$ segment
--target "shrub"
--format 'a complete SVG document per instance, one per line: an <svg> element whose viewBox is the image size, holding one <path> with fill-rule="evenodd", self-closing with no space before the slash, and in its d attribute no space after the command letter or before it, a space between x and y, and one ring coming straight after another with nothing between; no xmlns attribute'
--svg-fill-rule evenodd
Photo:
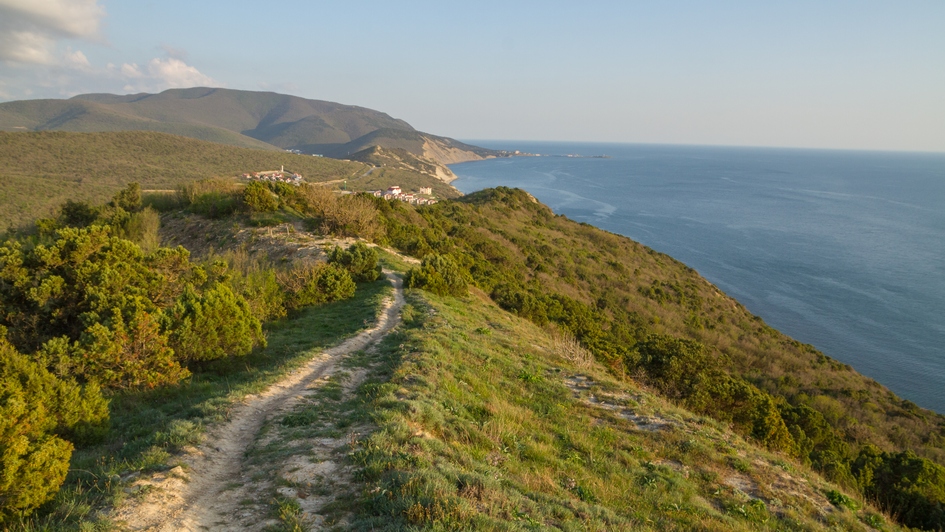
<svg viewBox="0 0 945 532"><path fill-rule="evenodd" d="M270 269L252 271L240 276L233 276L229 283L233 290L245 299L253 315L262 322L280 318L286 317L285 295L277 279L276 273Z"/></svg>
<svg viewBox="0 0 945 532"><path fill-rule="evenodd" d="M136 212L142 209L142 199L140 186L137 182L132 182L124 189L118 192L113 198L109 205L113 207L120 208L128 212Z"/></svg>
<svg viewBox="0 0 945 532"><path fill-rule="evenodd" d="M248 207L251 212L271 212L278 208L279 203L277 198L266 185L258 181L254 181L244 189L242 198L244 204Z"/></svg>
<svg viewBox="0 0 945 532"><path fill-rule="evenodd" d="M381 274L381 267L378 262L378 252L373 248L369 247L362 242L357 242L344 250L336 245L329 254L329 263L337 264L346 269L351 275L355 282L369 282L377 280Z"/></svg>
<svg viewBox="0 0 945 532"><path fill-rule="evenodd" d="M940 530L945 528L945 467L920 457L909 451L894 453L884 452L871 445L866 445L860 452L853 464L853 473L859 481L866 496L875 501L880 508L896 516L898 521L908 526L928 530Z"/></svg>
<svg viewBox="0 0 945 532"><path fill-rule="evenodd" d="M279 279L287 294L286 298L288 307L296 309L307 306L350 298L354 295L356 287L351 275L344 269L334 264L317 263L309 265L300 266L281 275Z"/></svg>
<svg viewBox="0 0 945 532"><path fill-rule="evenodd" d="M191 286L187 287L169 314L166 329L170 331L170 343L180 360L214 360L230 355L238 356L248 354L254 346L265 344L260 322L252 313L245 299L237 295L224 283L215 283L200 294Z"/></svg>
<svg viewBox="0 0 945 532"><path fill-rule="evenodd" d="M240 185L230 181L218 179L207 179L181 186L178 190L178 196L182 204L187 205L190 211L211 218L219 218L227 216L235 212L238 207L241 189Z"/></svg>
<svg viewBox="0 0 945 532"><path fill-rule="evenodd" d="M453 259L447 255L431 254L424 258L419 268L413 268L407 273L406 286L410 288L420 288L438 295L449 295L460 297L468 295L467 280Z"/></svg>
<svg viewBox="0 0 945 532"><path fill-rule="evenodd" d="M150 252L156 250L160 244L160 238L158 233L160 226L160 216L152 207L147 207L138 212L132 213L116 232L119 237L132 241L139 245L146 252Z"/></svg>
<svg viewBox="0 0 945 532"><path fill-rule="evenodd" d="M100 322L90 324L71 346L67 337L54 338L45 343L40 353L43 359L48 361L58 375L73 375L107 388L152 388L176 383L190 375L188 371L181 367L168 343L167 334L160 332L159 317L138 308L127 321L117 309L108 317Z"/></svg>
<svg viewBox="0 0 945 532"><path fill-rule="evenodd" d="M43 368L19 353L5 340L0 337L0 524L28 514L53 497L66 477L73 446L66 438L79 442L93 441L101 437L108 428L108 414L107 403L94 385L81 388L73 382L58 379Z"/></svg>
<svg viewBox="0 0 945 532"><path fill-rule="evenodd" d="M63 225L71 227L86 227L97 219L98 215L98 210L89 205L88 203L69 200L60 207L60 219Z"/></svg>

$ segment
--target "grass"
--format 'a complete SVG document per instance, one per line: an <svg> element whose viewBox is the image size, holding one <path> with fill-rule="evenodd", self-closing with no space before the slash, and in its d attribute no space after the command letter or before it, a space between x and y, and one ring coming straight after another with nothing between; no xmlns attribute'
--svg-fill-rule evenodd
<svg viewBox="0 0 945 532"><path fill-rule="evenodd" d="M348 452L361 484L361 497L334 504L335 515L349 515L346 530L535 530L551 528L566 530L810 530L827 529L864 530L872 512L837 511L824 495L834 488L804 467L757 449L710 419L696 417L631 384L616 382L601 367L577 368L555 349L555 342L547 331L501 311L479 295L459 300L412 293L404 310L404 329L384 341L377 352L376 371L347 402L333 403L355 425L370 420L376 430L353 441ZM643 430L637 419L645 418L662 428Z"/></svg>
<svg viewBox="0 0 945 532"><path fill-rule="evenodd" d="M200 441L204 426L224 420L231 405L242 396L262 391L288 372L300 366L314 354L362 330L376 318L380 304L391 290L389 283L381 281L360 285L353 299L304 309L288 319L271 324L267 329L268 346L245 356L195 368L193 377L177 386L142 392L119 394L112 397L110 406L112 427L106 441L100 445L78 450L74 453L69 476L56 498L44 506L35 517L18 527L23 530L86 530L90 526L112 527L106 516L100 515L95 510L116 504L126 496L122 488L136 473L167 469L173 454Z"/></svg>
<svg viewBox="0 0 945 532"><path fill-rule="evenodd" d="M289 170L301 173L308 182L317 182L349 178L359 175L368 168L362 163L341 161L267 150L242 148L160 133L140 131L77 133L56 132L16 133L0 132L0 216L0 228L23 225L39 217L50 216L65 200L84 200L94 204L103 203L130 182L137 182L145 189L168 190L182 184L211 177L235 178L245 172L279 169L282 164Z"/></svg>

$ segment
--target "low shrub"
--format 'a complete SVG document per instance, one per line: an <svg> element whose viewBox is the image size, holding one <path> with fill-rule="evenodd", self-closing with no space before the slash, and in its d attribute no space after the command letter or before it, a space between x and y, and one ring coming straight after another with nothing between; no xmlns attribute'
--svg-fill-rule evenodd
<svg viewBox="0 0 945 532"><path fill-rule="evenodd" d="M263 182L254 181L243 190L242 201L251 212L268 212L275 211L279 205L278 199Z"/></svg>
<svg viewBox="0 0 945 532"><path fill-rule="evenodd" d="M73 442L85 443L99 439L108 429L108 405L94 384L82 388L73 382L59 379L15 350L5 339L0 338L0 524L25 516L54 496L65 478L73 448Z"/></svg>
<svg viewBox="0 0 945 532"><path fill-rule="evenodd" d="M179 359L201 361L248 354L255 345L266 345L260 322L253 314L244 298L235 294L226 284L216 283L199 294L193 287L188 287L170 312L166 329L170 331L170 343Z"/></svg>
<svg viewBox="0 0 945 532"><path fill-rule="evenodd" d="M454 260L447 255L432 254L424 257L420 267L411 269L406 276L406 286L410 288L420 288L438 295L449 295L460 297L467 295L468 291L467 280Z"/></svg>
<svg viewBox="0 0 945 532"><path fill-rule="evenodd" d="M338 265L346 269L351 275L355 282L371 282L377 280L381 274L381 267L378 262L378 252L373 248L369 247L362 242L357 242L345 250L336 245L329 253L329 263Z"/></svg>
<svg viewBox="0 0 945 532"><path fill-rule="evenodd" d="M280 275L280 281L286 293L286 306L295 309L350 298L355 294L355 284L348 271L334 264L316 263L297 267Z"/></svg>

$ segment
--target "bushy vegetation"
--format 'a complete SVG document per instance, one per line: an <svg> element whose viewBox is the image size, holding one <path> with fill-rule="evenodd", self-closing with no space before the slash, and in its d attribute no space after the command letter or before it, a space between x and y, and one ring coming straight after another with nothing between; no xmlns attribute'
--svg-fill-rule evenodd
<svg viewBox="0 0 945 532"><path fill-rule="evenodd" d="M679 262L624 238L557 216L523 191L500 188L474 193L460 200L415 209L402 205L376 202L386 232L381 241L417 257L449 255L455 260L463 273L504 308L538 324L553 324L571 334L616 375L642 380L688 408L728 423L738 432L767 447L811 464L835 482L867 494L900 492L891 482L872 488L855 477L852 470L864 444L870 443L887 452L913 451L918 462L937 467L945 462L945 419L902 400L879 385L809 347L779 334ZM936 490L912 490L910 497L898 497L885 509L908 524L920 527L916 508L945 503Z"/></svg>
<svg viewBox="0 0 945 532"><path fill-rule="evenodd" d="M0 171L0 228L27 226L37 217L51 216L66 200L96 204L105 202L130 182L140 183L144 189L173 190L181 185L210 177L228 178L235 185L235 176L248 172L278 169L282 165L302 174L309 183L356 177L366 171L368 165L325 158L297 155L279 151L243 148L150 131L123 131L99 133L37 132L0 132L0 158L4 163Z"/></svg>
<svg viewBox="0 0 945 532"><path fill-rule="evenodd" d="M41 220L33 232L0 243L0 363L2 421L0 425L0 520L22 517L53 496L64 479L74 446L93 442L107 431L109 413L100 390L110 394L174 386L210 361L249 354L255 348L266 344L261 321L285 316L287 311L352 297L356 287L347 269L325 263L277 267L235 256L219 257L202 264L192 262L187 249L158 247L155 212L143 207L138 184L131 184L102 207L72 200L63 205L57 217ZM218 189L194 192L195 203Z"/></svg>
<svg viewBox="0 0 945 532"><path fill-rule="evenodd" d="M21 354L3 338L5 331L0 331L0 465L0 525L11 520L28 514L54 495L66 476L73 447L72 441L80 443L91 443L100 439L108 428L108 406L96 385L80 386L70 379L57 377L49 372L40 364Z"/></svg>
<svg viewBox="0 0 945 532"><path fill-rule="evenodd" d="M362 242L358 242L344 249L336 245L329 254L329 263L337 264L347 270L355 282L371 282L377 280L381 275L381 267L378 261L378 252Z"/></svg>
<svg viewBox="0 0 945 532"><path fill-rule="evenodd" d="M447 255L431 254L424 257L419 268L414 268L409 271L405 279L407 288L421 288L437 295L447 295L459 297L466 295L468 290L466 278L456 263Z"/></svg>

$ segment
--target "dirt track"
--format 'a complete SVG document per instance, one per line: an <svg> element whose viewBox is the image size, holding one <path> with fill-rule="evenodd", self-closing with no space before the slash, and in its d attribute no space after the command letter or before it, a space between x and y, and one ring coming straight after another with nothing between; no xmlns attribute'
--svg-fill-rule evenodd
<svg viewBox="0 0 945 532"><path fill-rule="evenodd" d="M136 489L146 488L143 495L117 509L115 519L127 530L172 531L260 530L272 522L264 511L252 510L253 505L246 505L247 498L258 492L251 484L267 481L248 477L244 461L246 452L254 444L264 423L277 415L288 411L323 381L324 376L334 371L336 363L344 355L366 349L380 341L400 321L399 313L404 301L400 279L389 272L384 273L395 288L393 297L385 301L381 314L373 327L312 358L308 363L258 395L248 396L232 410L229 421L208 431L204 443L195 451L183 456L183 466L135 483ZM255 508L265 507L266 501L256 501Z"/></svg>

